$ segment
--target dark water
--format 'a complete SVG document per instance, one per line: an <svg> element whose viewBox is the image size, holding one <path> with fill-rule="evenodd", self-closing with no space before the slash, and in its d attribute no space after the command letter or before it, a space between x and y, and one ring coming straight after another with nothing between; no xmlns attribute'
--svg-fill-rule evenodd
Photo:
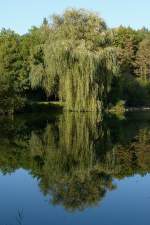
<svg viewBox="0 0 150 225"><path fill-rule="evenodd" d="M90 113L86 113L82 114L74 113L38 115L26 115L8 119L4 118L0 118L0 225L78 225L150 225L150 112L140 113L137 112L128 114L125 119L117 118L113 116L105 118L101 121L97 116Z"/></svg>

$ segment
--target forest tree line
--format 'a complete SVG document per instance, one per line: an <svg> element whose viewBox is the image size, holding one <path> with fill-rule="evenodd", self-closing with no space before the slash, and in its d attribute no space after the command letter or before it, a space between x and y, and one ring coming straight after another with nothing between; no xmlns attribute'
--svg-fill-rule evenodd
<svg viewBox="0 0 150 225"><path fill-rule="evenodd" d="M130 27L125 27L121 26L113 29L108 28L104 20L95 13L84 10L78 10L70 9L65 11L63 15L53 15L50 20L44 19L40 27L32 27L25 35L20 35L11 30L2 29L0 33L0 114L13 113L20 110L33 101L58 101L62 103L67 110L76 111L101 111L106 108L114 106L121 101L128 107L134 106L137 107L150 105L150 31L145 28L135 30Z"/></svg>

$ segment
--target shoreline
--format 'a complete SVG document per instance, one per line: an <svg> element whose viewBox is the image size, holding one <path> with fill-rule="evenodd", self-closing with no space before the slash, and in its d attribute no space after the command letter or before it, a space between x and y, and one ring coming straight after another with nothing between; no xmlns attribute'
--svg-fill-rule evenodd
<svg viewBox="0 0 150 225"><path fill-rule="evenodd" d="M150 107L128 107L130 108L125 108L125 112L139 111L150 111Z"/></svg>

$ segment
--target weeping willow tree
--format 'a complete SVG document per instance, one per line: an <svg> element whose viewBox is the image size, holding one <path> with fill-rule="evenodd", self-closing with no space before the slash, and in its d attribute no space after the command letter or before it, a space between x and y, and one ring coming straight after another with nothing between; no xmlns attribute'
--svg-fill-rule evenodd
<svg viewBox="0 0 150 225"><path fill-rule="evenodd" d="M58 91L59 100L64 102L66 109L74 111L101 111L105 102L106 102L107 95L111 87L111 83L113 76L117 74L116 49L111 46L111 34L107 28L105 22L96 14L83 10L75 10L71 9L66 11L63 16L53 16L51 24L49 24L50 34L48 39L43 45L37 46L36 51L37 51L33 59L38 58L38 60L33 60L31 68L31 85L33 88L42 87L49 97L54 91Z"/></svg>

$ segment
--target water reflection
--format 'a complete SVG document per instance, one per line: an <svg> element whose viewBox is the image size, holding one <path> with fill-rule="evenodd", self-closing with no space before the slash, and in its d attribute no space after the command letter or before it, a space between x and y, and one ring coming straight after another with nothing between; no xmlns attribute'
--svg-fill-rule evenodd
<svg viewBox="0 0 150 225"><path fill-rule="evenodd" d="M42 116L36 115L17 118L13 118L7 119L1 118L0 125L0 168L3 174L11 173L20 168L30 171L33 177L37 177L39 181L39 186L44 195L50 195L52 204L63 205L68 211L82 210L90 206L98 204L104 197L107 192L117 188L113 183L114 178L122 178L136 174L144 175L150 171L150 124L149 117L144 116L142 122L134 116L134 121L132 115L127 117L129 119L123 120L110 117L102 121L97 115L86 113L65 113L58 115L46 115Z"/></svg>

